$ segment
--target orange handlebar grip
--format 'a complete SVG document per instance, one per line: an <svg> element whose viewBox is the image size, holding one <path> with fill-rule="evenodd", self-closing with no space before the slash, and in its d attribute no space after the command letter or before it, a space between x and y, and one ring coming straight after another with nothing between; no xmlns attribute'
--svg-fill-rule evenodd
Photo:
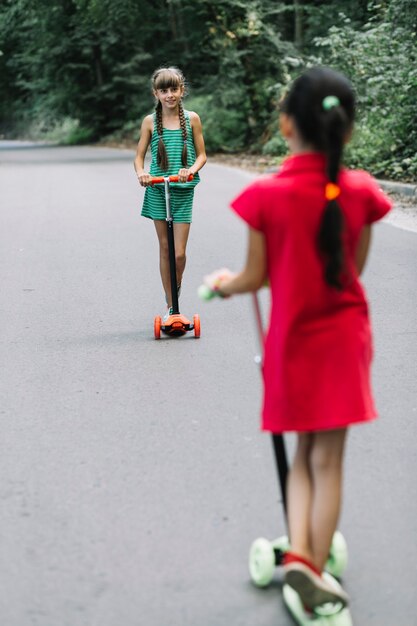
<svg viewBox="0 0 417 626"><path fill-rule="evenodd" d="M160 176L156 177L152 177L151 180L151 185L164 183L164 177ZM169 182L177 182L180 180L179 179L178 175L171 175L173 176L169 176ZM191 174L190 174L188 178L188 181L192 181L195 175Z"/></svg>

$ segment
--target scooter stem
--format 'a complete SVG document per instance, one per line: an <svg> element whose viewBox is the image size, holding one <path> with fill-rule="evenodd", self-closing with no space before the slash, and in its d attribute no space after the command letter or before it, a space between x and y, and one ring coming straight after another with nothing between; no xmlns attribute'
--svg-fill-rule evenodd
<svg viewBox="0 0 417 626"><path fill-rule="evenodd" d="M165 196L166 208L167 235L168 241L170 276L173 315L174 314L179 314L179 308L177 284L176 267L174 232L174 225L171 212L170 195L170 189L169 185L170 181L170 177L164 177Z"/></svg>

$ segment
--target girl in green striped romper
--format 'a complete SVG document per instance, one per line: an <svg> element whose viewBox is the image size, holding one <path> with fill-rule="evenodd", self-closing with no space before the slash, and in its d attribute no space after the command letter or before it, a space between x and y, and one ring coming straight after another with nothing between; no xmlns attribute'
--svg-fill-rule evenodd
<svg viewBox="0 0 417 626"><path fill-rule="evenodd" d="M185 111L182 104L185 88L184 75L175 67L157 69L152 76L152 87L156 102L156 108L154 113L145 117L142 123L140 136L135 159L135 169L140 184L146 188L142 211L142 215L154 221L159 244L160 256L160 271L167 304L166 318L171 312L172 300L170 281L164 186L160 185L150 186L151 176L160 176L179 175L179 182L170 184L171 198L171 211L173 216L178 290L180 288L186 261L186 248L192 216L194 188L199 181L198 171L203 167L206 161L205 147L200 118L195 112ZM150 145L152 160L149 173L144 170L145 155ZM192 181L186 181L191 173L194 177Z"/></svg>

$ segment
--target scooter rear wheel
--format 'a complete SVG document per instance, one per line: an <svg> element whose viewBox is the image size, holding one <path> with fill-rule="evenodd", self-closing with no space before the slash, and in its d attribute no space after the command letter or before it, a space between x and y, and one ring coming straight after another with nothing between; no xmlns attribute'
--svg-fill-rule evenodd
<svg viewBox="0 0 417 626"><path fill-rule="evenodd" d="M336 530L333 536L329 557L325 565L326 571L336 578L341 577L347 566L348 558L348 549L346 541L341 532Z"/></svg>
<svg viewBox="0 0 417 626"><path fill-rule="evenodd" d="M195 338L200 338L201 326L200 318L198 314L195 314L193 317L194 333Z"/></svg>
<svg viewBox="0 0 417 626"><path fill-rule="evenodd" d="M162 321L160 316L156 316L154 319L154 335L155 339L160 339L161 333L161 327Z"/></svg>
<svg viewBox="0 0 417 626"><path fill-rule="evenodd" d="M252 582L259 587L265 587L269 585L272 580L275 570L275 554L273 546L271 542L264 538L259 538L254 541L250 549L249 558L249 569Z"/></svg>

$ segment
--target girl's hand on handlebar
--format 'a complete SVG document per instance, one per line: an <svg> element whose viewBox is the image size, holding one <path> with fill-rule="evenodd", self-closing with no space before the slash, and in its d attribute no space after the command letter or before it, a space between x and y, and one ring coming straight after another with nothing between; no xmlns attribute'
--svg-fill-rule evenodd
<svg viewBox="0 0 417 626"><path fill-rule="evenodd" d="M217 270L208 275L204 276L204 284L213 292L218 294L223 297L230 297L222 291L222 285L226 285L228 281L236 275L226 268L221 269Z"/></svg>
<svg viewBox="0 0 417 626"><path fill-rule="evenodd" d="M183 183L187 182L189 177L189 176L193 174L188 168L183 168L179 170L178 175L178 182Z"/></svg>
<svg viewBox="0 0 417 626"><path fill-rule="evenodd" d="M141 186L146 187L151 185L151 180L152 178L150 174L146 172L141 173L143 174L138 175L138 179Z"/></svg>

